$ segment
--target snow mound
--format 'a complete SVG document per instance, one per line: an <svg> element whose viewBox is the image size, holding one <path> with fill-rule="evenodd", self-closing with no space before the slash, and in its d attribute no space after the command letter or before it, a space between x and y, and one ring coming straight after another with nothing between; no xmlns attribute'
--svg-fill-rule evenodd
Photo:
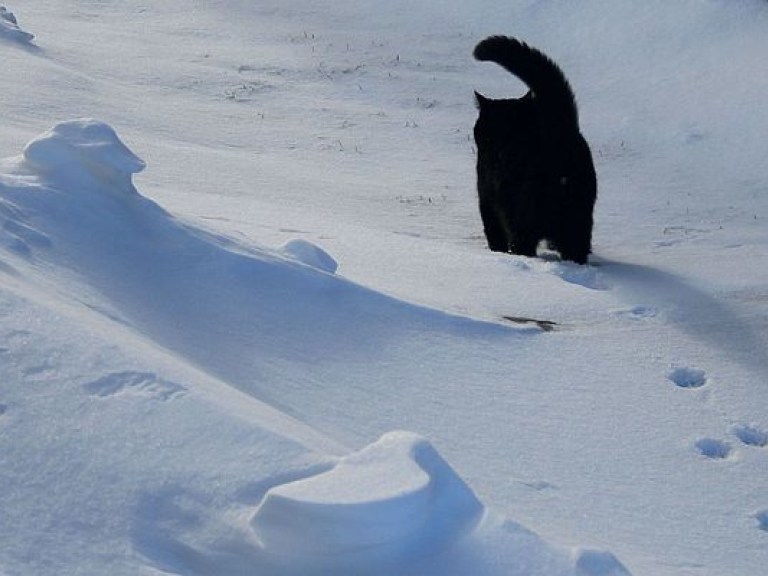
<svg viewBox="0 0 768 576"><path fill-rule="evenodd" d="M343 561L356 560L370 566L375 558L377 562L400 560L405 555L448 545L467 533L480 517L483 507L472 492L427 441L411 433L393 432L385 435L375 443L343 459L331 470L316 476L272 488L266 495L252 519L252 527L266 551L294 560L329 561L334 555Z"/></svg>
<svg viewBox="0 0 768 576"><path fill-rule="evenodd" d="M34 35L21 29L14 14L8 10L5 6L0 6L0 38L9 38L9 39L21 42L30 42L34 37Z"/></svg>
<svg viewBox="0 0 768 576"><path fill-rule="evenodd" d="M145 169L145 163L128 149L109 125L94 119L79 119L59 123L50 130L30 142L24 149L24 160L40 172L76 180L89 177L101 183L105 183L124 191L135 191L131 181L132 175Z"/></svg>
<svg viewBox="0 0 768 576"><path fill-rule="evenodd" d="M338 264L334 258L320 247L310 242L300 239L296 239L290 241L283 246L281 250L282 253L304 264L314 268L331 274L335 274L338 268Z"/></svg>

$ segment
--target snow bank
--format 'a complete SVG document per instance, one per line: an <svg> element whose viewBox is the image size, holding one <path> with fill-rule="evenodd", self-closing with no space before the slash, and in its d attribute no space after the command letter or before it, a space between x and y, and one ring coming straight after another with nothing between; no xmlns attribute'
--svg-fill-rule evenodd
<svg viewBox="0 0 768 576"><path fill-rule="evenodd" d="M331 470L317 476L276 487L269 491L253 517L252 526L266 551L283 557L288 562L322 563L330 570L339 570L338 563L355 562L362 566L372 566L399 561L412 554L423 554L450 545L472 527L484 509L471 491L427 441L413 434L396 432L387 434L377 442L345 458Z"/></svg>
<svg viewBox="0 0 768 576"><path fill-rule="evenodd" d="M7 38L16 41L26 43L31 41L34 37L34 35L23 30L19 26L15 15L4 6L0 6L0 38Z"/></svg>

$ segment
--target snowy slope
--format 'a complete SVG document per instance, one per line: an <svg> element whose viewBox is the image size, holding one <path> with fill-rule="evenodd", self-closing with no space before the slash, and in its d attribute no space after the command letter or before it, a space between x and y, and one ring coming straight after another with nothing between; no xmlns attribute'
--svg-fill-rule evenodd
<svg viewBox="0 0 768 576"><path fill-rule="evenodd" d="M6 114L0 137L0 360L5 380L0 388L0 574L329 574L760 574L767 560L768 313L766 111L764 64L768 7L763 1L597 2L436 3L173 1L151 6L85 2L25 2L0 22L6 81L0 99ZM473 190L472 89L500 97L520 93L522 87L500 69L470 60L475 41L496 32L518 35L551 54L563 66L579 97L583 129L593 148L600 178L594 267L502 256L484 250ZM504 321L504 316L556 321L552 332Z"/></svg>

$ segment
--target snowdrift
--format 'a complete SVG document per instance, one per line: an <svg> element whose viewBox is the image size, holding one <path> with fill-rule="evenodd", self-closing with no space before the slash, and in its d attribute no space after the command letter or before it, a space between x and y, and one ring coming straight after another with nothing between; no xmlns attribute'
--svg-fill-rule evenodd
<svg viewBox="0 0 768 576"><path fill-rule="evenodd" d="M407 346L407 335L423 329L458 336L503 333L504 328L413 306L368 290L334 275L337 263L319 247L298 239L275 251L242 245L179 222L156 204L137 193L130 178L145 165L123 145L109 126L90 119L64 122L28 144L22 157L5 164L15 174L6 192L6 243L12 251L31 260L45 260L76 273L94 292L92 305L107 310L120 322L150 335L154 341L252 393L266 392L253 388L256 375L275 362L323 363L340 359L359 358L368 351Z"/></svg>
<svg viewBox="0 0 768 576"><path fill-rule="evenodd" d="M369 446L341 459L331 456L341 448L260 401L268 399L270 390L258 387L268 367L288 361L317 367L334 355L367 356L373 348L410 346L419 338L520 340L537 331L515 330L410 305L356 285L334 275L338 264L324 250L304 241L290 242L277 252L246 246L183 224L137 191L131 178L146 165L123 144L111 127L92 118L63 122L30 142L21 156L0 162L0 273L4 282L3 299L39 318L50 326L46 338L71 351L97 337L109 351L109 366L128 361L164 365L179 378L168 378L153 370L113 370L96 378L104 363L58 371L56 388L44 389L35 409L42 415L58 410L54 418L15 419L16 405L0 405L7 455L23 449L30 425L54 441L45 459L10 468L11 498L34 499L46 507L47 551L66 559L67 574L99 564L83 551L95 545L110 551L112 574L152 573L302 575L310 574L451 575L626 575L626 570L610 553L587 550L565 551L549 545L535 534L486 510L470 488L426 440L408 432L389 433ZM31 553L27 536L37 528L34 519L19 517L6 541L16 557L26 557L37 573L45 573L46 556ZM56 486L50 494L36 495L33 474ZM87 479L106 475L115 481L92 484ZM167 352L146 352L148 342ZM39 371L24 370L19 382ZM21 565L11 561L6 567L13 572Z"/></svg>

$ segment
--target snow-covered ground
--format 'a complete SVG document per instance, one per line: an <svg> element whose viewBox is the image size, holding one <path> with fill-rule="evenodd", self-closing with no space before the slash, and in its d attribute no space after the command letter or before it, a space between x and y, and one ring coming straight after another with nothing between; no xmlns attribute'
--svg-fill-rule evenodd
<svg viewBox="0 0 768 576"><path fill-rule="evenodd" d="M758 576L768 564L768 79L768 3L760 0L440 2L173 0L151 3L27 0L0 9L3 72L0 180L0 575L74 574L484 576ZM517 36L546 51L563 67L577 94L583 131L591 145L600 178L592 265L491 254L484 246L474 191L473 89L497 98L522 94L522 85L498 67L471 60L474 43L494 32Z"/></svg>

